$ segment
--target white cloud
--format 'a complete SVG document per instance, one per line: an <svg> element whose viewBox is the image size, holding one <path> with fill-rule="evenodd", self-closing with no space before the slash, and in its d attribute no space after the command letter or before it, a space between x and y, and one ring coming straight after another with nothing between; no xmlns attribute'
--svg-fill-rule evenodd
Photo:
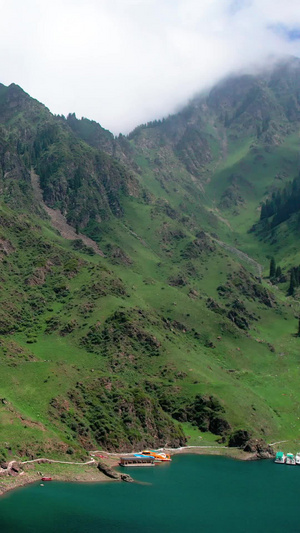
<svg viewBox="0 0 300 533"><path fill-rule="evenodd" d="M0 25L0 52L1 82L7 84L14 82L44 103L55 113L65 114L75 111L78 117L85 116L94 119L115 132L127 132L139 123L166 115L197 92L207 87L232 71L246 70L265 63L269 57L290 54L300 56L300 40L288 41L285 32L273 30L277 27L300 28L300 0L70 0L53 0L49 2L38 0L4 0L0 1L1 14Z"/></svg>

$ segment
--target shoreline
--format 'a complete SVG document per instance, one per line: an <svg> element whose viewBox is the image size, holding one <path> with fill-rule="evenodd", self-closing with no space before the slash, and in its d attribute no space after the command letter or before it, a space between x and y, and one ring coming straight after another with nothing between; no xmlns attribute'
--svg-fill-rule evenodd
<svg viewBox="0 0 300 533"><path fill-rule="evenodd" d="M132 455L133 452L115 453L99 450L94 452L90 452L90 456L95 459L86 463L76 463L46 459L38 459L31 461L26 461L19 463L23 469L19 474L14 476L6 475L0 477L0 497L13 490L38 482L43 483L41 478L45 476L50 477L55 481L81 483L100 483L116 481L120 483L121 479L112 479L97 469L98 460L97 454L102 455L100 459L111 468L117 467L119 463L118 458L122 455ZM254 453L248 453L238 448L233 448L214 446L188 446L179 448L159 448L158 450L162 452L168 453L172 456L189 454L196 455L224 456L236 460L247 461L261 459Z"/></svg>
<svg viewBox="0 0 300 533"><path fill-rule="evenodd" d="M252 460L260 460L256 453L246 452L239 448L234 448L214 446L188 446L181 448L175 449L165 448L164 450L172 455L190 454L201 455L205 455L222 456L230 458L237 460L245 461Z"/></svg>
<svg viewBox="0 0 300 533"><path fill-rule="evenodd" d="M98 470L96 461L87 465L78 463L54 462L43 462L43 460L38 460L34 463L28 464L25 463L22 465L23 471L14 476L6 475L0 477L0 498L9 492L26 486L35 483L43 484L48 482L42 482L42 477L51 477L53 481L81 483L99 483L115 481L119 481L119 479L113 480ZM112 466L116 466L115 460Z"/></svg>
<svg viewBox="0 0 300 533"><path fill-rule="evenodd" d="M237 460L245 461L254 460L261 460L262 458L257 455L257 452L246 452L239 448L222 446L184 446L186 447L172 448L166 447L160 448L156 448L157 451L170 454L171 456L178 455L190 454L199 455L205 455L222 456L230 458ZM92 456L98 457L94 454L102 454L104 460L109 459L120 457L121 455L125 456L132 455L133 452L121 452L117 453L100 450L93 451L95 452L90 452Z"/></svg>

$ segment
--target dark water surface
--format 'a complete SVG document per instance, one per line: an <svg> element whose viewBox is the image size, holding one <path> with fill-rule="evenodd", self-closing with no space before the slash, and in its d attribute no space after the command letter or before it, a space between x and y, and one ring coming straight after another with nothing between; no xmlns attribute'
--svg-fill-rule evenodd
<svg viewBox="0 0 300 533"><path fill-rule="evenodd" d="M300 466L275 465L272 461L250 462L241 462L221 457L195 456L175 456L171 464L162 464L153 468L123 469L145 484L112 483L84 484L51 482L42 487L38 483L12 492L0 498L0 533L27 533L31 532L58 533L180 533L205 532L256 533L265 532L279 533L300 532Z"/></svg>

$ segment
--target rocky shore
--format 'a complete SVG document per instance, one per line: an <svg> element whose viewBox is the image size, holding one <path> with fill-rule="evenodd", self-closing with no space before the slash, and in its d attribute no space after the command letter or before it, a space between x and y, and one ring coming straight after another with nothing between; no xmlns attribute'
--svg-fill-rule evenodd
<svg viewBox="0 0 300 533"><path fill-rule="evenodd" d="M107 461L106 468L100 467L98 461L90 461L87 463L75 463L61 462L57 461L53 462L49 459L39 459L34 462L25 463L14 461L0 464L0 496L11 490L21 487L31 483L42 482L42 477L51 477L53 481L99 483L97 482L123 481L131 481L130 477L125 474L120 474L113 470L113 466L117 466L117 462L114 458ZM108 475L111 470L112 475Z"/></svg>
<svg viewBox="0 0 300 533"><path fill-rule="evenodd" d="M164 448L162 451L169 453L172 455L183 454L210 455L218 455L226 457L244 461L266 459L271 459L275 457L275 453L273 449L266 448L257 442L253 442L245 448L228 447L212 446L189 446L182 448L173 449L169 448Z"/></svg>
<svg viewBox="0 0 300 533"><path fill-rule="evenodd" d="M90 460L85 463L79 463L64 461L59 461L43 458L26 462L22 462L13 460L9 462L2 462L0 465L0 496L13 489L24 486L28 484L40 481L42 477L51 477L54 481L77 482L101 482L118 481L133 482L134 480L126 473L119 473L114 469L118 465L120 454L103 451L98 451L93 454ZM162 448L161 451L174 455L185 454L208 455L220 455L238 460L248 460L270 459L274 457L275 453L273 448L260 439L249 439L243 446L237 447L215 446L189 446L177 448ZM100 460L95 454L103 454ZM131 455L125 453L121 455Z"/></svg>

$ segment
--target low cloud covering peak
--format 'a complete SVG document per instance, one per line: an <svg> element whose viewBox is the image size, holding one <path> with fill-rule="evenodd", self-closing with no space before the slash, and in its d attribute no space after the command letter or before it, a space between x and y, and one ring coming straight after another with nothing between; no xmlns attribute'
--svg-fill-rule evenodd
<svg viewBox="0 0 300 533"><path fill-rule="evenodd" d="M268 63L268 59L291 55L300 56L300 5L298 0L195 0L56 0L48 2L13 0L9 3L1 0L0 47L1 82L5 84L17 83L33 96L47 105L52 112L62 114L75 111L77 115L94 119L115 133L126 133L140 123L167 115L199 91L204 90L231 72L249 71Z"/></svg>

